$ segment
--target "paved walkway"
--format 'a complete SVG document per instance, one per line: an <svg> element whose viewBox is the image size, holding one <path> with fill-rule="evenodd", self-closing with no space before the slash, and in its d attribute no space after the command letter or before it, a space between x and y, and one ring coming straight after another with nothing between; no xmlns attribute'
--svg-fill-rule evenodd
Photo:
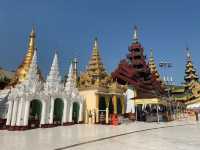
<svg viewBox="0 0 200 150"><path fill-rule="evenodd" d="M136 122L126 123L119 126L88 125L77 125L64 127L64 126L54 128L42 129L38 129L26 131L0 131L0 149L5 150L54 150L100 150L104 149L123 150L131 150L135 149L140 150L198 150L200 147L200 124L195 122L183 121L176 121L178 122L162 123L150 123Z"/></svg>

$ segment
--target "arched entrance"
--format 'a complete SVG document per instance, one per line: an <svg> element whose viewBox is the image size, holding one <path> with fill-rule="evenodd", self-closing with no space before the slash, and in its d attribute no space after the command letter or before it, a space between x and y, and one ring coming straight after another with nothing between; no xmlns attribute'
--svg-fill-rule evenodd
<svg viewBox="0 0 200 150"><path fill-rule="evenodd" d="M75 123L78 123L79 119L79 111L80 107L78 102L74 102L73 105L72 117L72 121Z"/></svg>
<svg viewBox="0 0 200 150"><path fill-rule="evenodd" d="M55 98L54 107L54 112L53 119L53 123L57 125L61 125L62 121L63 112L64 104L63 100L59 98L57 98L56 100Z"/></svg>
<svg viewBox="0 0 200 150"><path fill-rule="evenodd" d="M39 100L35 99L31 101L30 106L29 117L28 126L31 128L35 128L39 127L41 118L42 106L42 102Z"/></svg>

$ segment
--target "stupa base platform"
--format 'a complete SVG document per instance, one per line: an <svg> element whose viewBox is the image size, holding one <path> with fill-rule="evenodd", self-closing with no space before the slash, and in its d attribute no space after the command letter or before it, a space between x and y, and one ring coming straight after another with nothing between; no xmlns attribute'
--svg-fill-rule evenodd
<svg viewBox="0 0 200 150"><path fill-rule="evenodd" d="M72 122L67 122L62 124L64 125L62 126L67 126L74 125L74 123Z"/></svg>
<svg viewBox="0 0 200 150"><path fill-rule="evenodd" d="M31 128L27 126L6 126L6 129L9 131L22 131L30 129L34 129L35 128Z"/></svg>

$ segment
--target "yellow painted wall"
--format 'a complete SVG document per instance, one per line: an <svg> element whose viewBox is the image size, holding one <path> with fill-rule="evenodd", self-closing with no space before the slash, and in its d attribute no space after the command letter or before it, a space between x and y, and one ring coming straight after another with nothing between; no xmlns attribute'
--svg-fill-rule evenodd
<svg viewBox="0 0 200 150"><path fill-rule="evenodd" d="M94 94L98 91L96 90L83 90L85 91L80 91L80 95L84 97L86 101L87 110L97 109L96 108L96 94Z"/></svg>

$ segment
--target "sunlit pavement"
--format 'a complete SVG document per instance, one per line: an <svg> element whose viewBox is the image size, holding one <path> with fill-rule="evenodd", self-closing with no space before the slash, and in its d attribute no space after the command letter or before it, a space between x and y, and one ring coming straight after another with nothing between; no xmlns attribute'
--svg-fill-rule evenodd
<svg viewBox="0 0 200 150"><path fill-rule="evenodd" d="M84 125L62 126L53 128L41 129L41 128L32 130L24 131L8 131L4 130L0 131L0 149L3 150L54 150L52 149L61 150L102 150L134 150L132 149L141 150L200 150L200 123L196 123L195 121L173 121L175 122L163 123L155 123L133 122L128 122L118 126L92 125Z"/></svg>

